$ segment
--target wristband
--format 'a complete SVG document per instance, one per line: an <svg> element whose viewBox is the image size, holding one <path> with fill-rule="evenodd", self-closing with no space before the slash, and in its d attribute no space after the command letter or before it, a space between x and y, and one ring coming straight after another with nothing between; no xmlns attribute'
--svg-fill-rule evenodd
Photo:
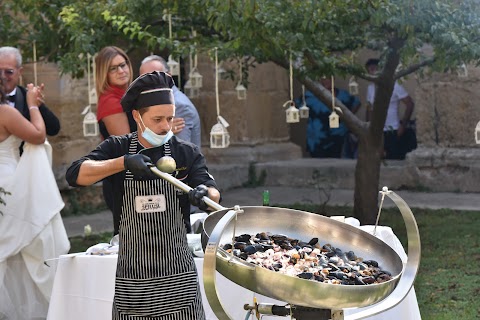
<svg viewBox="0 0 480 320"><path fill-rule="evenodd" d="M30 111L31 109L35 109L39 110L39 107L37 106L33 106L29 107Z"/></svg>

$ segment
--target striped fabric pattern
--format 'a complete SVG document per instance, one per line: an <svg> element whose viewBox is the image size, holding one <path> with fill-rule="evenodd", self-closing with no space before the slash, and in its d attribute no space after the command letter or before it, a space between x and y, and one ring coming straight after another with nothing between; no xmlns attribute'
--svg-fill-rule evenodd
<svg viewBox="0 0 480 320"><path fill-rule="evenodd" d="M119 251L116 276L114 302L112 312L112 320L118 320L131 319L140 320L144 319L179 320L205 319L194 260L187 243L185 229L179 203L176 194L175 187L162 179L149 180L145 181L134 180L132 174L127 170L124 188L123 210L120 225L119 236L121 245ZM166 202L166 210L162 212L137 212L135 208L135 199L139 196L150 196L152 195L164 195ZM134 133L129 150L129 154L135 154L137 150L138 136ZM170 155L170 147L168 143L164 147L164 155Z"/></svg>

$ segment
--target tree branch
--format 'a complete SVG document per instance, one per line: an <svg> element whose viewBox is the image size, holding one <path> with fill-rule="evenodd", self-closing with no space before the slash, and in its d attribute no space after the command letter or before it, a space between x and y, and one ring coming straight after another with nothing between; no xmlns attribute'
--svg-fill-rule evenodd
<svg viewBox="0 0 480 320"><path fill-rule="evenodd" d="M418 63L410 65L408 68L400 70L399 72L395 73L394 78L394 80L397 80L420 69L426 66L433 64L435 61L435 57L434 57L422 61Z"/></svg>

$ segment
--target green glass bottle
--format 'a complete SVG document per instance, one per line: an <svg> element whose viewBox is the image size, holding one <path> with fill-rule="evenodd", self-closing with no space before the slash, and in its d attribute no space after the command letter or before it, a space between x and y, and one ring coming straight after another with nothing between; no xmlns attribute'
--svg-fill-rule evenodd
<svg viewBox="0 0 480 320"><path fill-rule="evenodd" d="M263 202L263 206L270 206L270 194L269 190L264 190L262 194Z"/></svg>

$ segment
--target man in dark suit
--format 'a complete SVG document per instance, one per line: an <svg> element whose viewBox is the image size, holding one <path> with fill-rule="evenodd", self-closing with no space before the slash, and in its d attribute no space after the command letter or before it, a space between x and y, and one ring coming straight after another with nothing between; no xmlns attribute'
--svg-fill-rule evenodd
<svg viewBox="0 0 480 320"><path fill-rule="evenodd" d="M9 104L19 110L26 119L30 120L29 110L26 99L26 88L19 86L19 82L23 68L22 65L22 57L18 49L13 47L0 47L0 77L2 78L7 98ZM52 136L57 135L60 130L60 124L59 120L53 112L43 103L38 106L46 125L46 131L47 135ZM43 92L43 84L39 87Z"/></svg>

